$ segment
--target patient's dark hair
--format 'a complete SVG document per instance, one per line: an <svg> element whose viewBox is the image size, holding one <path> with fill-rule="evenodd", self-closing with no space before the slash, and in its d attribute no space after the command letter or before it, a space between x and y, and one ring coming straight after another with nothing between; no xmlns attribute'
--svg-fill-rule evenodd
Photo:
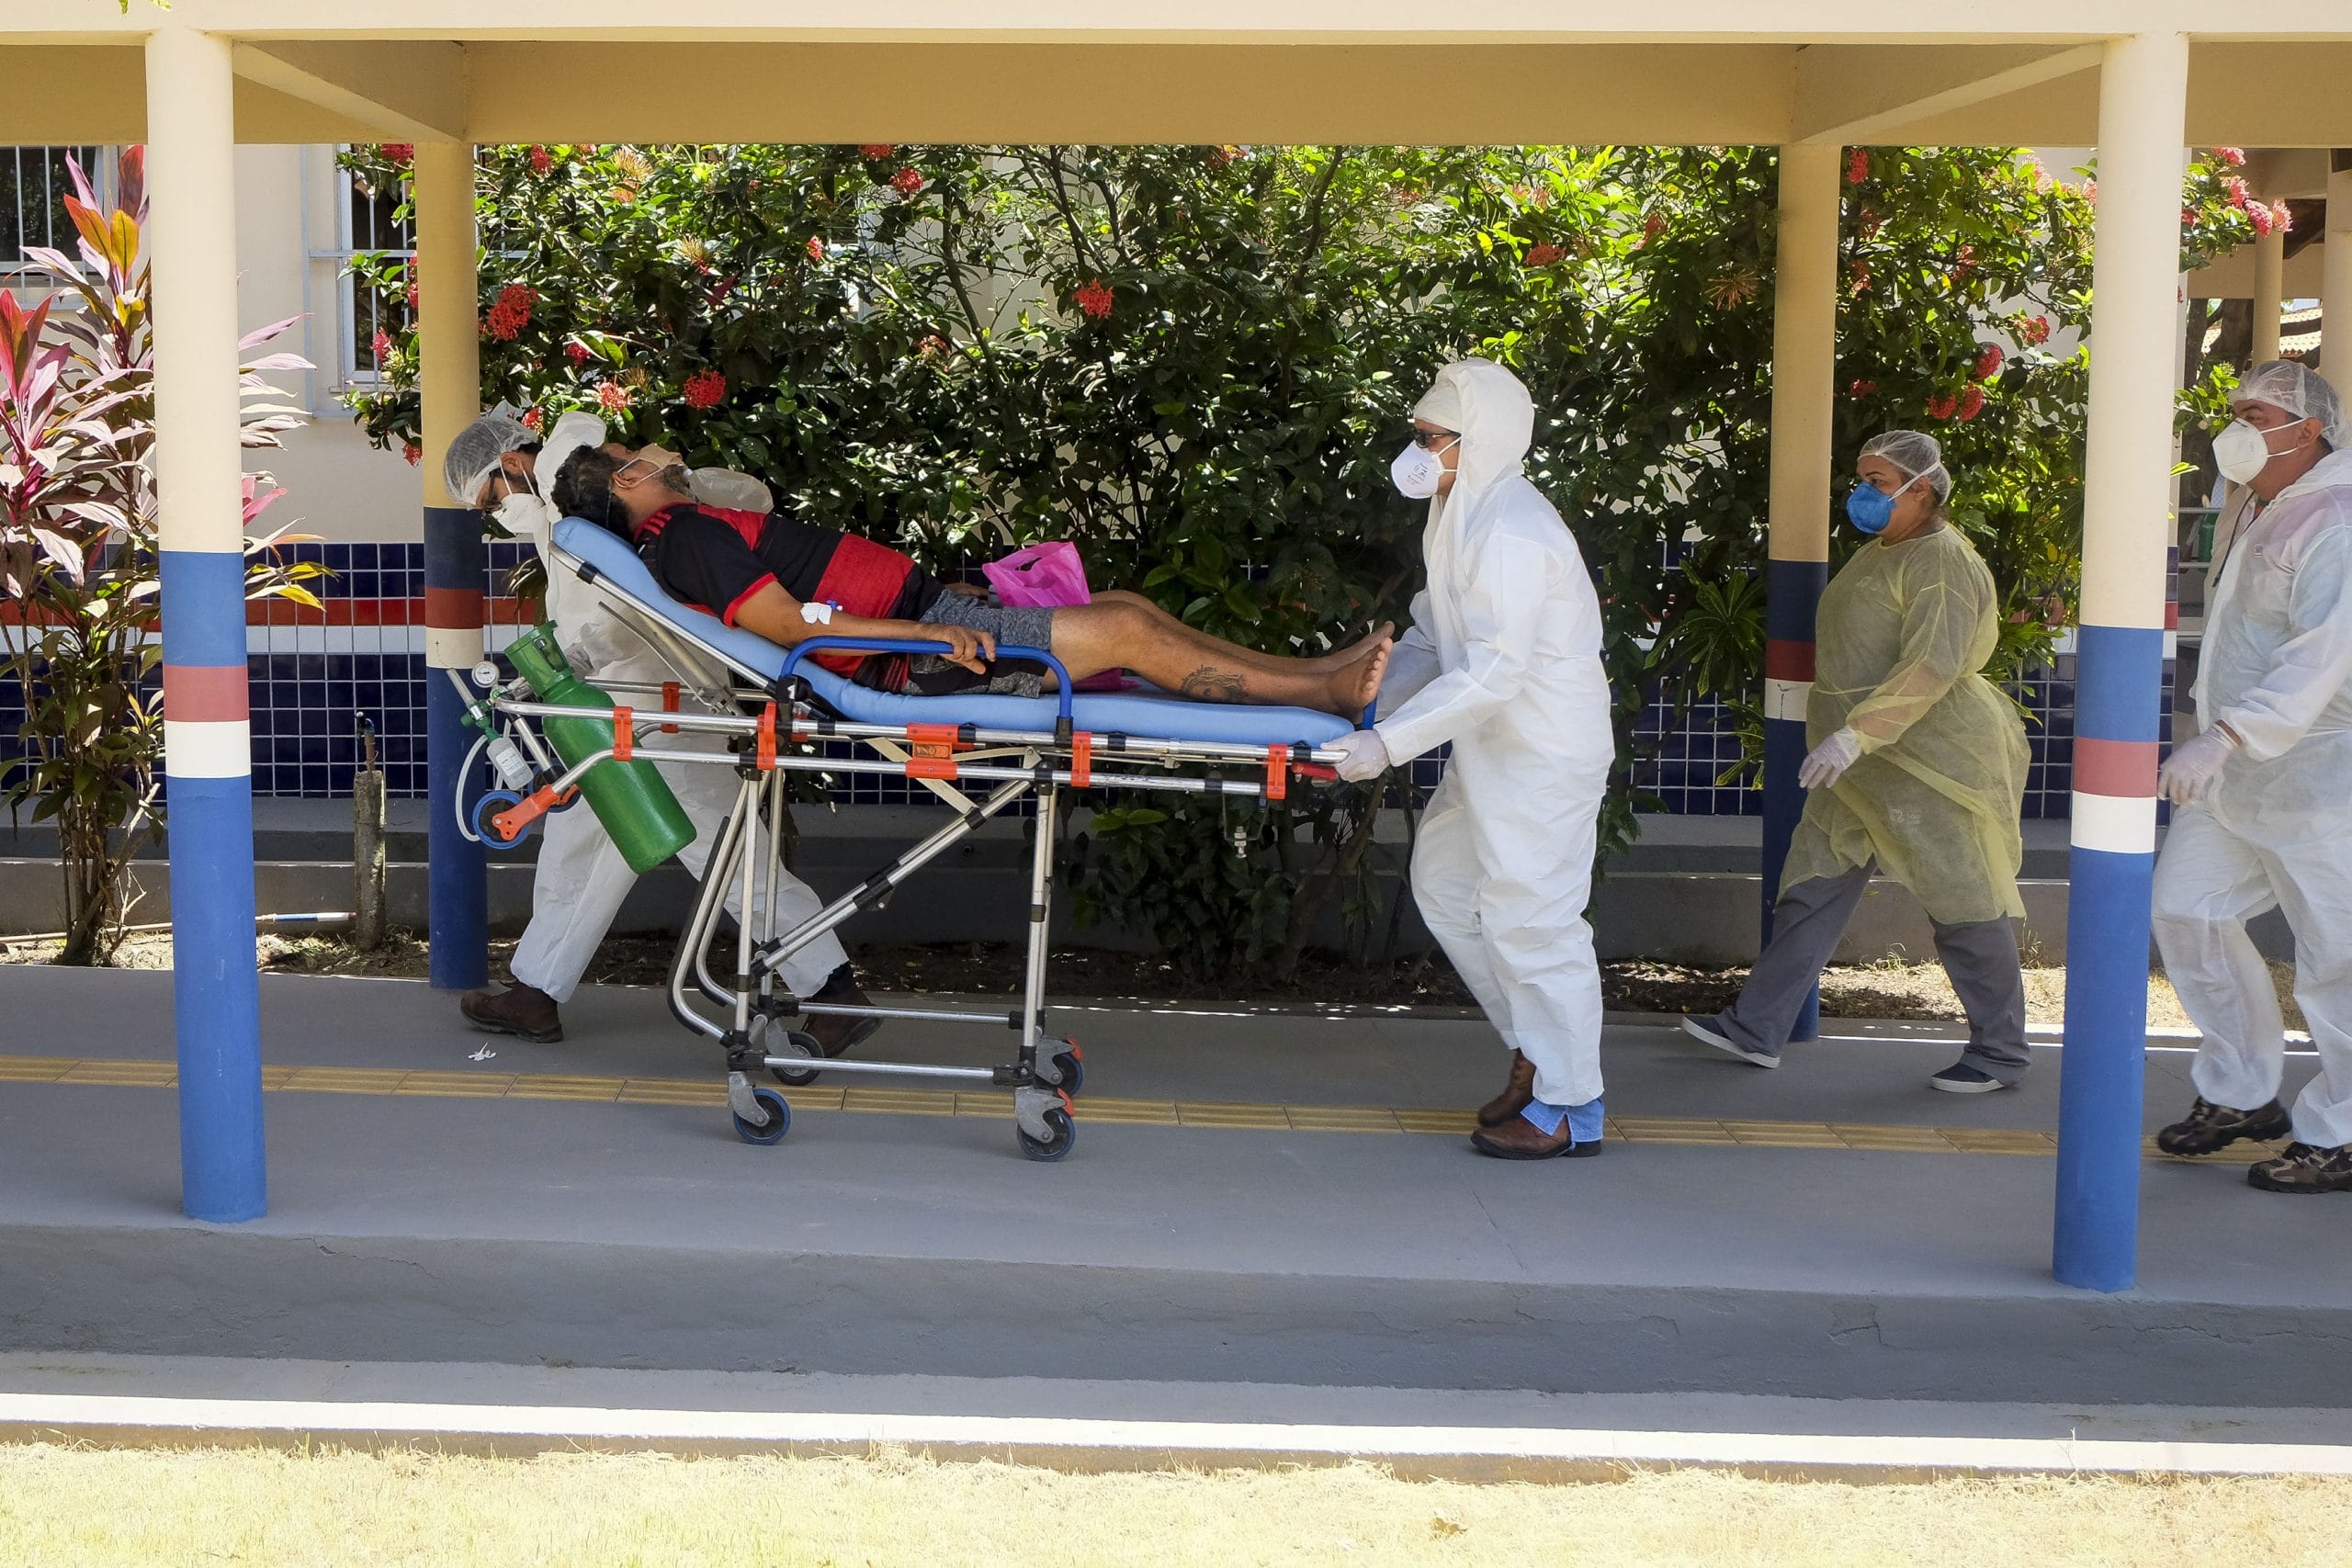
<svg viewBox="0 0 2352 1568"><path fill-rule="evenodd" d="M559 468L551 488L550 500L561 513L588 520L627 539L630 534L628 516L613 493L612 480L621 461L598 447L586 446L571 454Z"/></svg>

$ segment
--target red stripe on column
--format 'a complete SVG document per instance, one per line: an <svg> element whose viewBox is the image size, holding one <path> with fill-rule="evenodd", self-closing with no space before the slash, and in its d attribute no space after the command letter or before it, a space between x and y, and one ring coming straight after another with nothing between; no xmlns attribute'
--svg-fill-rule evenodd
<svg viewBox="0 0 2352 1568"><path fill-rule="evenodd" d="M2078 736L2074 739L2072 782L2074 789L2101 795L2127 797L2151 797L2154 795L2158 762L2158 745L2154 742L2132 742Z"/></svg>
<svg viewBox="0 0 2352 1568"><path fill-rule="evenodd" d="M2179 607L2177 600L2166 600L2164 630L2178 630Z"/></svg>
<svg viewBox="0 0 2352 1568"><path fill-rule="evenodd" d="M1792 682L1812 682L1815 677L1815 644L1811 641L1771 639L1767 642L1765 652L1765 673L1768 679Z"/></svg>
<svg viewBox="0 0 2352 1568"><path fill-rule="evenodd" d="M250 718L248 671L242 663L235 666L189 666L166 664L164 668L164 717L180 722L239 722Z"/></svg>
<svg viewBox="0 0 2352 1568"><path fill-rule="evenodd" d="M485 593L481 589L447 589L428 587L424 593L424 624L428 628L453 630L480 630L484 624Z"/></svg>

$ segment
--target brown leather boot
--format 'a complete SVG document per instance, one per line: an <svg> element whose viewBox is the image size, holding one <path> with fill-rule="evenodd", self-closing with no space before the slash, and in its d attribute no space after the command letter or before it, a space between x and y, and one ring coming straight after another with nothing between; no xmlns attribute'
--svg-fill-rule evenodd
<svg viewBox="0 0 2352 1568"><path fill-rule="evenodd" d="M1555 1134L1546 1134L1521 1115L1515 1115L1499 1126L1482 1129L1471 1134L1470 1141L1475 1151L1491 1157L1514 1160L1538 1160L1557 1157L1590 1157L1600 1153L1600 1142L1576 1143L1565 1116Z"/></svg>
<svg viewBox="0 0 2352 1568"><path fill-rule="evenodd" d="M531 1043L554 1043L564 1039L557 1003L549 995L530 986L514 981L503 992L483 990L466 993L459 1000L461 1015L477 1028L492 1032L514 1035Z"/></svg>
<svg viewBox="0 0 2352 1568"><path fill-rule="evenodd" d="M1513 1050L1508 1081L1503 1091L1477 1110L1476 1118L1482 1127L1497 1127L1519 1117L1533 1098L1534 1067L1521 1053Z"/></svg>
<svg viewBox="0 0 2352 1568"><path fill-rule="evenodd" d="M884 1021L880 1019L825 1014L808 1014L803 1029L816 1042L824 1058L838 1058L878 1031ZM864 1008L873 1005L857 983L854 969L846 963L836 969L818 993L808 998L810 1003Z"/></svg>

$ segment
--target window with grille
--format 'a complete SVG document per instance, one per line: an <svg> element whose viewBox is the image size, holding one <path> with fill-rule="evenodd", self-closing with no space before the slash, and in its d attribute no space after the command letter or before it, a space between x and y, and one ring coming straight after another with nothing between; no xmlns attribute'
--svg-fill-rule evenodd
<svg viewBox="0 0 2352 1568"><path fill-rule="evenodd" d="M64 207L64 197L74 190L67 157L75 159L95 186L107 172L97 145L37 146L0 146L0 266L21 266L27 246L58 248L73 255L74 230Z"/></svg>
<svg viewBox="0 0 2352 1568"><path fill-rule="evenodd" d="M334 253L340 294L339 374L345 384L369 384L379 378L374 341L379 330L396 337L408 324L408 310L401 299L384 298L352 276L351 264L356 256L413 257L415 252L413 222L398 215L404 197L399 189L373 189L349 170L337 170L339 197Z"/></svg>

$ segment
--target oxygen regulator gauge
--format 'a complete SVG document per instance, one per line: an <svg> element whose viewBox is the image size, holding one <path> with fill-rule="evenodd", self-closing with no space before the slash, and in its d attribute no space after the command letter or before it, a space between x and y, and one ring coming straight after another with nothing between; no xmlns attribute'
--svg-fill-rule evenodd
<svg viewBox="0 0 2352 1568"><path fill-rule="evenodd" d="M470 673L472 681L477 687L485 691L491 690L497 684L499 678L499 670L494 662L485 660L473 667Z"/></svg>

